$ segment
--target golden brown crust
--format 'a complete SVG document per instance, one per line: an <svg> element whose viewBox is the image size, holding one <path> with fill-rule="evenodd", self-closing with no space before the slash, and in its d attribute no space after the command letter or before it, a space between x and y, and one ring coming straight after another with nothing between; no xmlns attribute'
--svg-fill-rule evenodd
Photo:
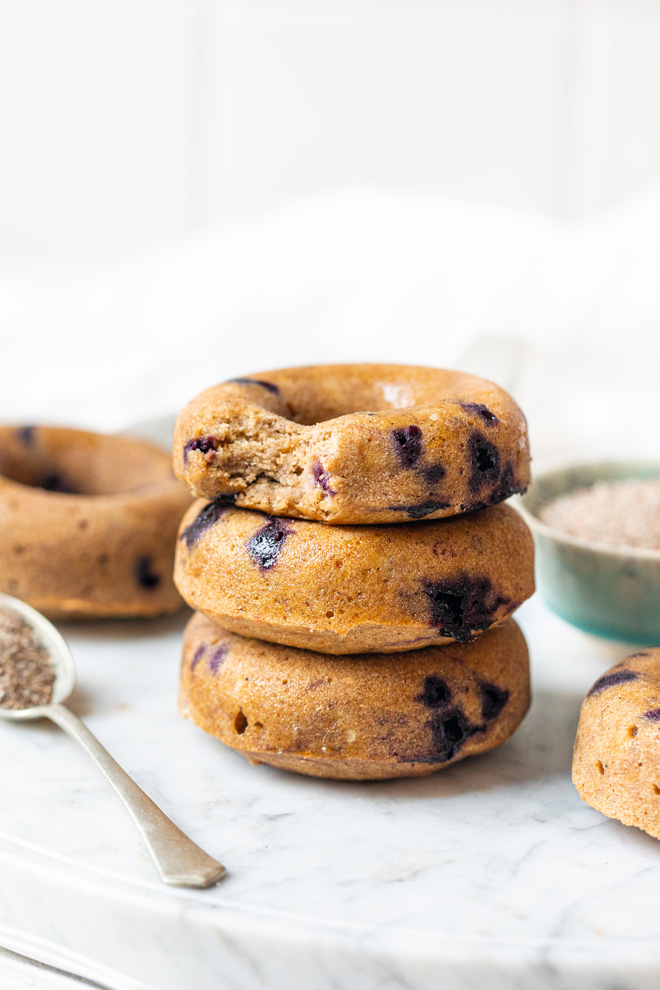
<svg viewBox="0 0 660 990"><path fill-rule="evenodd" d="M182 603L171 578L177 527L191 497L172 475L168 453L138 439L53 427L0 427L0 590L18 597L51 616L76 617L153 616L176 611Z"/></svg>
<svg viewBox="0 0 660 990"><path fill-rule="evenodd" d="M506 392L483 379L453 371L412 366L365 364L320 366L265 372L209 388L190 403L178 417L174 438L174 472L200 497L233 496L237 505L274 514L338 524L369 524L439 518L496 503L526 489L530 479L527 428L522 412Z"/></svg>
<svg viewBox="0 0 660 990"><path fill-rule="evenodd" d="M573 757L573 781L582 798L590 805L610 817L615 818L627 825L635 826L660 839L660 647L635 653L610 669L596 682L582 704Z"/></svg>
<svg viewBox="0 0 660 990"><path fill-rule="evenodd" d="M180 711L197 725L251 760L309 775L341 779L379 779L430 774L469 755L483 752L502 744L517 728L529 706L529 674L527 649L523 635L512 620L492 630L477 641L438 648L432 647L395 655L354 655L338 658L248 639L229 633L197 613L185 630L180 695Z"/></svg>
<svg viewBox="0 0 660 990"><path fill-rule="evenodd" d="M398 651L469 638L506 619L534 590L534 552L532 536L518 512L503 504L452 519L387 526L326 526L305 520L284 520L215 503L195 502L182 521L176 552L175 581L187 604L233 632L291 646L336 654Z"/></svg>

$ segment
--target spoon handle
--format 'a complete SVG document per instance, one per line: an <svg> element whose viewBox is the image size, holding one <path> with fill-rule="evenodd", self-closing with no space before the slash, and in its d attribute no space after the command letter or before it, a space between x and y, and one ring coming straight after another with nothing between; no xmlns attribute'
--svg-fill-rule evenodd
<svg viewBox="0 0 660 990"><path fill-rule="evenodd" d="M179 886L205 888L217 883L225 874L225 868L202 850L171 821L128 775L110 755L81 720L62 704L54 704L44 708L44 713L80 743L95 761L121 798L137 825L165 883Z"/></svg>

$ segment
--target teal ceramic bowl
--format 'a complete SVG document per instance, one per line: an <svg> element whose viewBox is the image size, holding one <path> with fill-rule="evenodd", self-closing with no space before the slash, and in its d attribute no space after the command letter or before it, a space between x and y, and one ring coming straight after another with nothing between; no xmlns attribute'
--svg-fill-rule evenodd
<svg viewBox="0 0 660 990"><path fill-rule="evenodd" d="M517 507L532 530L536 542L538 588L549 607L567 621L590 633L612 639L647 645L660 645L660 551L612 546L583 540L549 527L538 518L541 507L554 498L595 482L660 476L660 461L610 461L578 465L548 472L537 477L526 495L517 500Z"/></svg>

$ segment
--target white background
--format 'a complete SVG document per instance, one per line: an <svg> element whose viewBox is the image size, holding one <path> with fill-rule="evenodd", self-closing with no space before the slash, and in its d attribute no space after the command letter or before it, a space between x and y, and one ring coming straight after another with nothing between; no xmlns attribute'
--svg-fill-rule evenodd
<svg viewBox="0 0 660 990"><path fill-rule="evenodd" d="M529 414L537 456L593 450L648 452L655 444L660 255L660 2L644 0L0 0L0 329L4 354L0 367L0 416L7 421L58 421L114 430L130 420L178 409L199 389L233 374L319 360L387 360L470 367L511 386Z"/></svg>

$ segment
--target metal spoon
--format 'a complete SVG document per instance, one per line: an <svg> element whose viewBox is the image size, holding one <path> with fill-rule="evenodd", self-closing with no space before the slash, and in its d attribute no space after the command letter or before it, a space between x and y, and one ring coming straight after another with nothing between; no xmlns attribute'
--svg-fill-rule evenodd
<svg viewBox="0 0 660 990"><path fill-rule="evenodd" d="M66 731L82 745L95 761L123 801L138 827L164 882L177 886L205 888L217 883L225 874L225 868L202 850L173 823L121 768L78 717L62 704L71 695L75 682L75 670L71 654L61 635L43 615L23 602L0 592L0 604L19 612L34 630L51 657L55 670L52 701L47 704L19 710L0 707L0 717L11 720L28 720L47 717Z"/></svg>

